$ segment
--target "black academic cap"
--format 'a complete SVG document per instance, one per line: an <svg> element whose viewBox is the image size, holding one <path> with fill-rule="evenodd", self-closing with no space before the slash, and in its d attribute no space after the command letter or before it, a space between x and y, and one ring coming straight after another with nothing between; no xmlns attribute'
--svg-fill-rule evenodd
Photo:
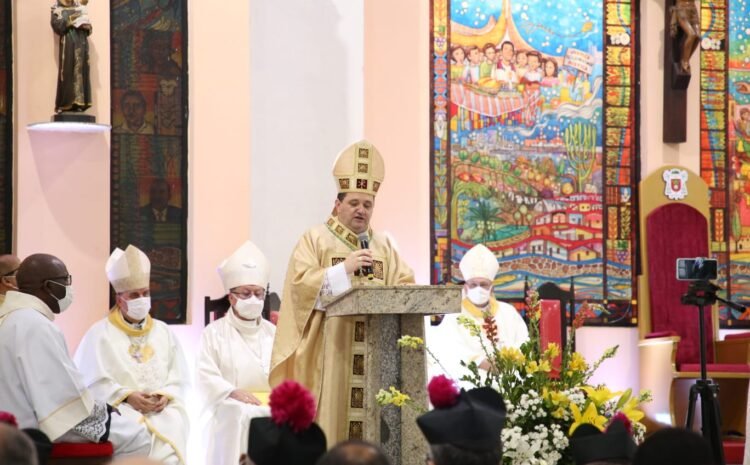
<svg viewBox="0 0 750 465"><path fill-rule="evenodd" d="M506 408L502 396L492 388L484 387L466 391L462 390L455 405L445 408L437 408L426 413L417 418L417 423L428 442L432 445L449 444L462 448L477 451L492 451L501 446L500 435L506 419Z"/></svg>
<svg viewBox="0 0 750 465"><path fill-rule="evenodd" d="M582 424L575 429L570 439L572 453L577 465L583 465L593 462L615 459L632 460L637 447L625 424L621 421L613 421L604 433L592 424Z"/></svg>
<svg viewBox="0 0 750 465"><path fill-rule="evenodd" d="M47 465L52 449L52 443L47 435L39 429L30 428L26 428L21 431L28 436L32 441L36 450L39 465Z"/></svg>
<svg viewBox="0 0 750 465"><path fill-rule="evenodd" d="M680 428L665 428L650 435L639 447L632 461L633 465L669 465L673 464L686 465L714 465L713 453L709 442L698 433Z"/></svg>
<svg viewBox="0 0 750 465"><path fill-rule="evenodd" d="M327 450L326 438L321 428L315 423L311 424L309 428L299 432L295 432L286 424L278 425L269 417L253 418L250 424L248 454L256 465L314 465L317 461Z"/></svg>

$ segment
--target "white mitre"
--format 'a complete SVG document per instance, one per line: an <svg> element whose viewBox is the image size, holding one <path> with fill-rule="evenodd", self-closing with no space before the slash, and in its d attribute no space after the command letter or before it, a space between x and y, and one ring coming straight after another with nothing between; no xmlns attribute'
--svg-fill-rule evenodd
<svg viewBox="0 0 750 465"><path fill-rule="evenodd" d="M218 272L226 292L239 286L250 285L254 285L266 288L269 282L270 268L267 259L257 246L255 246L251 241L247 241L219 265Z"/></svg>
<svg viewBox="0 0 750 465"><path fill-rule="evenodd" d="M117 293L146 288L150 288L150 272L151 266L150 261L145 253L133 245L129 245L124 251L119 248L114 250L107 261L105 268L108 279Z"/></svg>
<svg viewBox="0 0 750 465"><path fill-rule="evenodd" d="M487 247L482 244L478 244L466 252L460 262L459 267L464 281L474 278L485 278L494 281L499 269L499 265L496 256Z"/></svg>

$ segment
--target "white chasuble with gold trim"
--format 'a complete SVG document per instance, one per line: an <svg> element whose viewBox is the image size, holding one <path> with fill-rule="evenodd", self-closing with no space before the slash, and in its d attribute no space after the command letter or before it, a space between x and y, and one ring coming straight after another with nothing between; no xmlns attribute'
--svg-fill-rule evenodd
<svg viewBox="0 0 750 465"><path fill-rule="evenodd" d="M188 418L184 405L184 388L189 378L183 354L178 342L165 323L147 316L142 329L137 329L126 323L116 306L106 318L98 322L87 331L76 352L75 360L83 375L84 381L95 396L118 408L122 414L145 424L152 436L152 447L149 455L152 459L166 463L185 464L185 453L188 431ZM132 392L143 392L163 395L171 399L162 412L141 414L124 401Z"/></svg>

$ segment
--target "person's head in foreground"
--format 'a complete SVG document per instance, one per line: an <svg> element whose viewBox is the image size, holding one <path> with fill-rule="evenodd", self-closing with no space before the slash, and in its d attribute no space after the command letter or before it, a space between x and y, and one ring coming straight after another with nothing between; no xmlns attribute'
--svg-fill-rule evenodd
<svg viewBox="0 0 750 465"><path fill-rule="evenodd" d="M26 438L19 439L15 433L0 427L0 464L7 465L30 464L46 465L52 450L52 443L47 435L40 430L35 428L25 428L18 431ZM8 426L14 429L18 430L18 425L15 415L5 411L0 411L0 425ZM26 439L30 440L35 453L29 454L27 447Z"/></svg>
<svg viewBox="0 0 750 465"><path fill-rule="evenodd" d="M637 447L632 437L631 424L627 417L623 415L616 415L609 424L604 432L592 424L582 424L575 429L570 439L571 451L577 465L630 465Z"/></svg>
<svg viewBox="0 0 750 465"><path fill-rule="evenodd" d="M0 464L7 465L39 465L37 454L33 442L26 434L10 423L0 422Z"/></svg>
<svg viewBox="0 0 750 465"><path fill-rule="evenodd" d="M695 432L679 428L668 428L657 431L647 438L639 447L634 456L633 465L715 465L710 445L702 436Z"/></svg>
<svg viewBox="0 0 750 465"><path fill-rule="evenodd" d="M326 438L321 428L313 422L316 414L315 402L310 392L297 382L288 380L273 389L268 400L272 417L253 418L250 423L248 453L249 459L256 465L314 465L327 449Z"/></svg>
<svg viewBox="0 0 750 465"><path fill-rule="evenodd" d="M506 417L506 407L502 396L492 388L484 387L467 391L459 390L452 380L442 375L432 378L428 386L430 401L435 408L417 418L417 424L431 447L427 459L428 465L498 465L502 459L501 431L504 426Z"/></svg>
<svg viewBox="0 0 750 465"><path fill-rule="evenodd" d="M340 443L335 446L322 457L317 463L317 465L390 465L389 461L382 450L377 446L371 443L360 440L348 440Z"/></svg>

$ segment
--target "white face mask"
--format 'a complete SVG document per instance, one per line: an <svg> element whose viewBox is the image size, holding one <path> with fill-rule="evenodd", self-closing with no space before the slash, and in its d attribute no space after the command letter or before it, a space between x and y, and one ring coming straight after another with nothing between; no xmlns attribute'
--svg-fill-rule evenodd
<svg viewBox="0 0 750 465"><path fill-rule="evenodd" d="M254 296L254 295L247 299L237 299L234 308L236 310L240 317L247 319L256 319L260 317L264 306L264 301Z"/></svg>
<svg viewBox="0 0 750 465"><path fill-rule="evenodd" d="M467 291L467 297L473 304L482 306L486 304L490 299L491 291L479 286L475 286L477 287L472 288Z"/></svg>
<svg viewBox="0 0 750 465"><path fill-rule="evenodd" d="M73 292L72 285L65 285L65 296L59 300L55 295L50 293L51 296L56 299L59 307L59 312L61 313L71 306L73 299ZM58 285L63 287L63 285L54 281L48 281Z"/></svg>
<svg viewBox="0 0 750 465"><path fill-rule="evenodd" d="M132 319L136 321L141 321L147 316L149 311L151 307L151 300L150 296L133 299L128 301L127 302L127 307L126 312L128 316Z"/></svg>

